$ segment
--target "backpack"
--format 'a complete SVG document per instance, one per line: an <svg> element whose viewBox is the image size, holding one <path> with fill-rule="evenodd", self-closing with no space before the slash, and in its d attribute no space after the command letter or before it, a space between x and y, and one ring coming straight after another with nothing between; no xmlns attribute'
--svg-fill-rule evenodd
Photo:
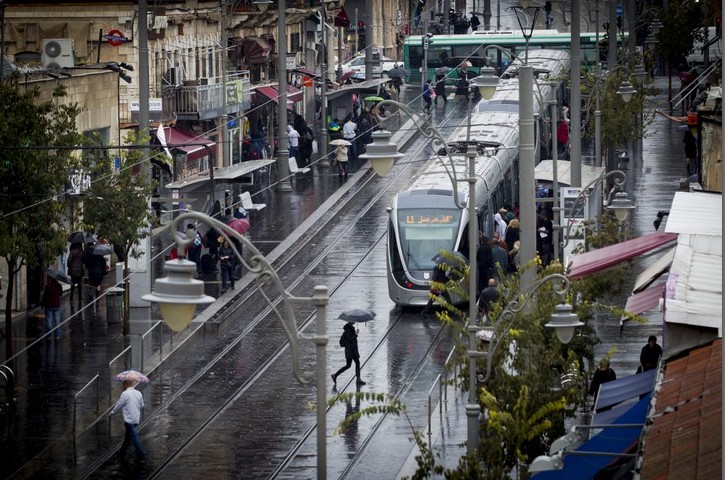
<svg viewBox="0 0 725 480"><path fill-rule="evenodd" d="M340 338L339 343L340 347L346 347L347 345L347 339L344 331Z"/></svg>

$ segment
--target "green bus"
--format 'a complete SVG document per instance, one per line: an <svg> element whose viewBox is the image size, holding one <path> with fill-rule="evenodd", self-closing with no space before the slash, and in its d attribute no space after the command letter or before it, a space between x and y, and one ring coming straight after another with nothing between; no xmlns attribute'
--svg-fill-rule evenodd
<svg viewBox="0 0 725 480"><path fill-rule="evenodd" d="M494 67L499 75L506 69L512 58L496 48L488 48L494 45L509 51L515 56L523 58L526 46L526 40L521 32L507 31L477 31L471 34L443 35L429 36L427 54L427 78L433 79L435 70L442 67L456 68L464 61L470 62L470 71L478 75L480 67L487 65ZM422 67L424 60L423 35L413 35L405 39L403 48L404 64L408 71L407 82L414 85L422 82ZM529 42L529 49L556 49L571 50L571 33L562 33L552 30L534 30ZM582 32L581 37L581 60L582 68L595 65L597 60L596 32ZM600 44L605 44L604 33L600 32Z"/></svg>

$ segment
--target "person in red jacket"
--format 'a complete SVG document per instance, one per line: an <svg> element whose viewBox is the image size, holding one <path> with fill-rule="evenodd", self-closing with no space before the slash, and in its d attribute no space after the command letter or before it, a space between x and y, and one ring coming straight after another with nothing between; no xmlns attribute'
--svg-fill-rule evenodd
<svg viewBox="0 0 725 480"><path fill-rule="evenodd" d="M46 329L49 335L53 329L56 341L60 336L60 303L62 292L62 287L58 282L50 277L47 277L45 289L44 289L41 301L41 306L43 306L45 311Z"/></svg>

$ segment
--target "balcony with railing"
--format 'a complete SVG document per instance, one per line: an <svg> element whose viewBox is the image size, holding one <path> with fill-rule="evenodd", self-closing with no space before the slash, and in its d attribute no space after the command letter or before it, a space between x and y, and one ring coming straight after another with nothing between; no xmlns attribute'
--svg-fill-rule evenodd
<svg viewBox="0 0 725 480"><path fill-rule="evenodd" d="M219 77L183 81L181 85L164 85L161 89L163 100L163 117L168 118L175 117L180 120L209 120L227 114L235 113L243 108L250 108L250 80L248 72L236 72L228 75L225 82ZM226 113L224 109L224 92L226 86Z"/></svg>

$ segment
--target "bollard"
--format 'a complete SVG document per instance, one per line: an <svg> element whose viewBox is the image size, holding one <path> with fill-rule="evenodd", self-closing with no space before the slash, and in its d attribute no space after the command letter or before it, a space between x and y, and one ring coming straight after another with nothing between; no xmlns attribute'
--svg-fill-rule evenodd
<svg viewBox="0 0 725 480"><path fill-rule="evenodd" d="M117 323L121 322L123 313L124 288L112 287L105 291L106 305L106 314L108 323Z"/></svg>

